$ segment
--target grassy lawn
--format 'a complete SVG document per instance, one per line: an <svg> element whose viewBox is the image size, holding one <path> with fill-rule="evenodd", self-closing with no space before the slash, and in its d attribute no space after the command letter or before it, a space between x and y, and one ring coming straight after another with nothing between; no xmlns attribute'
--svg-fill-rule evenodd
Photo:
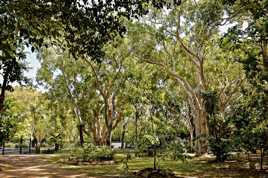
<svg viewBox="0 0 268 178"><path fill-rule="evenodd" d="M231 161L223 163L215 163L210 161L212 160L205 158L202 159L198 158L185 161L162 160L158 159L158 167L172 170L177 176L186 177L229 177L254 178L258 177L263 178L268 177L268 172L263 172L256 170L248 168L247 161ZM54 156L50 158L50 162L56 163L62 168L70 170L79 170L79 172L87 173L88 176L101 177L135 177L131 175L135 172L149 167L153 167L153 158L146 157L138 158L133 158L129 160L128 164L130 175L124 176L124 173L122 160L124 155L118 153L115 157L115 163L105 164L102 165L98 164L93 165L88 163L76 164L72 164L63 161L63 155Z"/></svg>

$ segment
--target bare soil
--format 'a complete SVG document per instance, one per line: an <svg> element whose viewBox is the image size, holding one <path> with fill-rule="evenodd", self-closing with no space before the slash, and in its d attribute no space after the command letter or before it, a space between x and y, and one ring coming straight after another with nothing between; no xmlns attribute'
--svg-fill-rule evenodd
<svg viewBox="0 0 268 178"><path fill-rule="evenodd" d="M89 176L88 176L80 170L70 170L62 168L58 165L50 162L49 159L52 155L6 155L4 156L0 156L0 177L3 178L78 178L91 177Z"/></svg>

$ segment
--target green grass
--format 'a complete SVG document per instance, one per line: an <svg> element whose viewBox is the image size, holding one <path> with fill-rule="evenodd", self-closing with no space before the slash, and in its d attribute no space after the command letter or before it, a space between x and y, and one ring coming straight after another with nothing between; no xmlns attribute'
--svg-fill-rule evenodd
<svg viewBox="0 0 268 178"><path fill-rule="evenodd" d="M209 162L209 160L205 160L195 159L184 161L162 160L158 159L158 163L157 164L159 168L168 169L172 170L176 175L180 176L213 177L241 177L245 178L268 177L268 172L261 172L256 170L252 170L245 167L247 161L241 162L213 163ZM123 154L115 154L115 162L111 164L98 165L86 164L80 164L76 165L72 164L67 164L66 162L62 162L62 155L52 156L49 161L59 164L61 168L72 170L78 170L81 172L86 173L90 176L98 177L102 178L107 177L131 177L129 176L123 176L123 165L122 161L126 156ZM132 173L141 170L145 168L153 167L153 158L147 157L136 158L132 157L128 162L129 172Z"/></svg>

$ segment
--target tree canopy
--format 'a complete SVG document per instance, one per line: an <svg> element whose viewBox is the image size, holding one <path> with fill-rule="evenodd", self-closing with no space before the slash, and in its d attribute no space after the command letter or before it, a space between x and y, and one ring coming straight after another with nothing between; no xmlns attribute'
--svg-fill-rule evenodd
<svg viewBox="0 0 268 178"><path fill-rule="evenodd" d="M132 152L137 156L154 156L154 169L156 169L158 152L169 159L186 159L190 152L198 156L208 153L213 153L217 161L222 162L231 157L229 152L261 153L261 170L263 163L264 155L267 150L268 82L268 72L267 1L243 0L220 0L214 2L207 0L164 1L166 0L144 1L81 0L77 1L49 0L38 1L26 0L24 1L0 1L0 71L2 78L0 101L1 116L0 129L2 143L20 141L27 137L30 147L34 147L37 153L42 152L42 147L53 147L55 151L66 149L71 156L69 160L95 161L104 159L111 160L116 146L115 142L120 142L121 151L128 156L124 159L125 168L128 169L128 160ZM28 81L23 72L27 69L25 48L30 48L38 54L38 59L41 65L36 77L37 85L26 88L12 86L12 83ZM6 94L7 90L15 92Z"/></svg>

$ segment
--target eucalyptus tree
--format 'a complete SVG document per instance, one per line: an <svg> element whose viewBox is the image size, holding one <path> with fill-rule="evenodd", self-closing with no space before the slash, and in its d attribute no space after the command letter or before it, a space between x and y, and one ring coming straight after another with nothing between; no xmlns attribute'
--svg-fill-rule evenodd
<svg viewBox="0 0 268 178"><path fill-rule="evenodd" d="M61 110L65 110L65 114L68 115L68 111L71 110L77 121L78 130L78 134L80 139L80 145L83 145L84 139L84 128L85 122L84 113L82 112L83 104L87 104L84 102L89 102L91 96L89 95L93 92L88 88L92 87L92 83L90 83L91 77L89 70L85 67L85 63L82 61L73 59L68 51L63 51L58 48L51 48L49 49L44 49L42 55L41 64L41 68L38 72L38 79L39 83L43 85L48 91L47 96L49 100L53 103L53 107ZM65 119L64 115L61 115L62 119Z"/></svg>
<svg viewBox="0 0 268 178"><path fill-rule="evenodd" d="M196 147L197 153L201 154L207 152L208 146L208 139L209 135L208 120L211 108L211 96L215 92L218 98L221 112L224 112L236 97L238 93L237 91L242 82L242 77L241 66L230 61L224 61L224 58L232 59L235 54L228 54L223 52L219 45L220 37L219 28L216 24L222 21L223 12L223 7L220 2L214 3L207 1L187 1L182 3L179 7L170 11L166 11L152 10L150 16L141 24L133 25L132 30L129 30L129 36L132 40L137 57L142 61L156 65L166 73L180 88L187 96L187 100L190 104L193 117L193 122L196 140Z"/></svg>
<svg viewBox="0 0 268 178"><path fill-rule="evenodd" d="M87 58L76 60L70 56L68 56L68 52L57 49L46 49L43 54L42 61L42 67L39 71L39 82L48 89L48 95L50 100L55 101L57 106L64 101L67 108L72 108L74 115L76 118L79 126L80 144L82 145L84 141L83 136L85 134L91 138L96 145L111 145L112 132L121 120L126 116L124 112L127 105L126 96L127 95L124 91L124 84L128 77L128 67L130 66L125 65L125 61L130 61L129 56L130 51L124 50L123 40L112 43L114 44L105 46L106 55L101 58L102 62L94 62Z"/></svg>
<svg viewBox="0 0 268 178"><path fill-rule="evenodd" d="M102 59L102 63L98 63L87 60L88 65L90 68L94 77L94 84L96 91L96 98L98 104L94 104L93 109L93 115L94 121L92 125L91 123L93 135L98 145L110 145L112 137L112 132L125 117L127 117L128 99L128 95L131 93L127 93L126 87L126 82L129 78L130 75L129 70L132 65L131 61L132 59L130 55L132 49L125 49L126 40L118 38L113 44L105 46L105 55Z"/></svg>

